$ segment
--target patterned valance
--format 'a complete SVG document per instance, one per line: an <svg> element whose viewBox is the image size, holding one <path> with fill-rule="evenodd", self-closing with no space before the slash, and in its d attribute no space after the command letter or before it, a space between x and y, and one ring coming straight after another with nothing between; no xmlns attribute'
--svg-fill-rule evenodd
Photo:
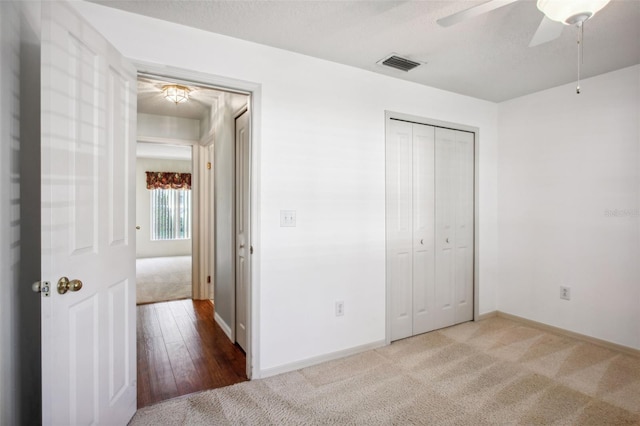
<svg viewBox="0 0 640 426"><path fill-rule="evenodd" d="M154 189L191 189L191 173L163 172L154 172L146 171L147 189L153 190Z"/></svg>

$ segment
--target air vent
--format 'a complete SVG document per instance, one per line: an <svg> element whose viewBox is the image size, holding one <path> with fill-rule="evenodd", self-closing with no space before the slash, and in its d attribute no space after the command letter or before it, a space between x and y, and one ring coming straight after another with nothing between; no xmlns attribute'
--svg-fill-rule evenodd
<svg viewBox="0 0 640 426"><path fill-rule="evenodd" d="M383 65L407 72L421 65L421 63L417 62L393 54L384 58L380 61L378 63Z"/></svg>

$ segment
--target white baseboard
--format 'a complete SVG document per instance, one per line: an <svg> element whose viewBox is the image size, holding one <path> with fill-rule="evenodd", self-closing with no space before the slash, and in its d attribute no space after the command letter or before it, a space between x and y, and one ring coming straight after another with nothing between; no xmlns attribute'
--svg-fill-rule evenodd
<svg viewBox="0 0 640 426"><path fill-rule="evenodd" d="M624 353L636 357L640 358L640 349L630 347L597 338L550 325L533 320L500 311L497 311L497 316L515 321L553 333L562 335L596 345L612 350Z"/></svg>
<svg viewBox="0 0 640 426"><path fill-rule="evenodd" d="M477 321L482 321L482 320L497 316L499 315L498 311L491 311L479 315Z"/></svg>
<svg viewBox="0 0 640 426"><path fill-rule="evenodd" d="M232 342L233 343L234 343L231 329L229 325L218 315L217 311L214 311L214 318L216 323L220 326L223 331Z"/></svg>
<svg viewBox="0 0 640 426"><path fill-rule="evenodd" d="M308 367L325 362L353 355L370 350L385 346L385 339L362 345L334 352L301 360L286 364L261 370L258 378L264 378Z"/></svg>

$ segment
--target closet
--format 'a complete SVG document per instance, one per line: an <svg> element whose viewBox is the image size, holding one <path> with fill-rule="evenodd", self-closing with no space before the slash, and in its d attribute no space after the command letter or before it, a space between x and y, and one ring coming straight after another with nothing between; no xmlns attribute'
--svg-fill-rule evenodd
<svg viewBox="0 0 640 426"><path fill-rule="evenodd" d="M474 213L474 133L387 118L386 135L386 207L387 277L391 341L449 326L473 319Z"/></svg>

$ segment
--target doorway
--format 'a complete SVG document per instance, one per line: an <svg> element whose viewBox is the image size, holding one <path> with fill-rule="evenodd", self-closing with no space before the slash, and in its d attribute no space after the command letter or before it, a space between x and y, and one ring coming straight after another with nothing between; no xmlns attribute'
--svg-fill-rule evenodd
<svg viewBox="0 0 640 426"><path fill-rule="evenodd" d="M177 297L160 299L137 307L138 331L138 407L201 390L225 386L247 380L249 376L245 339L249 331L247 316L235 316L229 321L225 311L241 312L250 308L247 289L245 297L226 298L223 290L234 289L237 282L225 282L218 272L230 266L235 277L236 263L218 262L222 254L231 259L236 259L235 237L226 245L224 230L237 235L238 226L242 227L248 247L250 208L249 199L241 219L226 216L217 206L238 198L235 193L236 182L247 182L245 194L249 195L250 149L249 94L234 92L200 83L144 73L138 76L138 175L147 182L137 193L138 203L151 197L150 211L141 211L142 215L149 223L149 233L137 228L137 236L145 238L138 250L159 253L159 245L189 245L170 257L143 259L146 263L154 263L164 270L192 252L191 285L187 294L183 292ZM231 142L231 153L235 150L235 116L238 111L246 111L246 160L242 168L223 160ZM181 241L152 241L153 234L167 231ZM160 227L152 224L158 207L167 207L169 214L161 214ZM250 259L246 259L246 279L250 277ZM156 157L152 168L149 164L148 157ZM161 150L165 155L150 154ZM250 281L243 280L246 290ZM161 198L154 204L157 192ZM224 231L216 232L218 224ZM240 326L245 334L236 332ZM234 174L226 175L227 168Z"/></svg>
<svg viewBox="0 0 640 426"><path fill-rule="evenodd" d="M192 194L198 188L192 188L192 147L188 145L173 145L161 143L138 142L136 152L136 305L192 298L193 290L192 257ZM158 116L165 121L174 120L176 125L182 124L176 117ZM139 124L145 117L139 108L138 115ZM149 128L142 124L141 129L149 134ZM148 136L140 136L145 139L152 139Z"/></svg>

